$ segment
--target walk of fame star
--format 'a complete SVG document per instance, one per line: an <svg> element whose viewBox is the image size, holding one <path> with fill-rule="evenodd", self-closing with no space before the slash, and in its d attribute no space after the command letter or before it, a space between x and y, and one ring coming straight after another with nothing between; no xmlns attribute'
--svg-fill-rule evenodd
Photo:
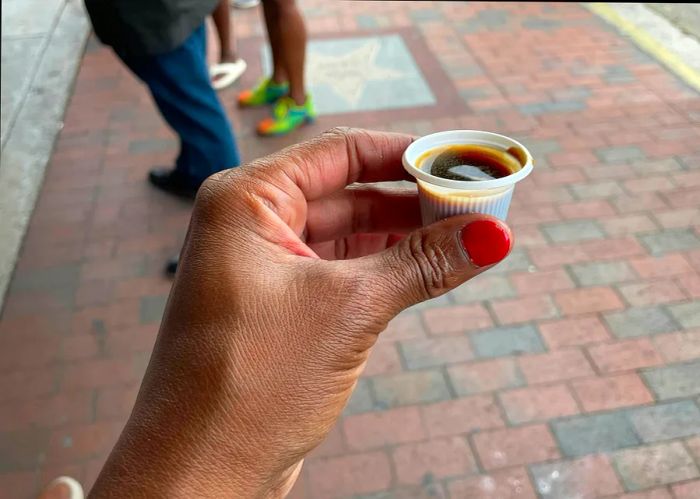
<svg viewBox="0 0 700 499"><path fill-rule="evenodd" d="M342 55L327 55L313 52L309 54L307 65L307 74L311 86L322 84L328 85L336 93L338 97L344 99L352 108L356 107L368 81L378 81L397 80L404 76L403 71L379 67L376 63L377 56L381 47L377 38L369 40L359 47Z"/></svg>
<svg viewBox="0 0 700 499"><path fill-rule="evenodd" d="M436 100L408 48L399 34L310 40L307 47L306 72L308 92L313 96L318 115L375 110L384 110L417 107L435 104ZM267 74L270 70L270 55L267 46L263 52L263 69Z"/></svg>

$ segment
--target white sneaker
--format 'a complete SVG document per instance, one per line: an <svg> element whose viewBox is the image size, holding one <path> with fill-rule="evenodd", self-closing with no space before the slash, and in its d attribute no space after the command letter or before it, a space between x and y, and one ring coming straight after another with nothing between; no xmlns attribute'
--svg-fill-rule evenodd
<svg viewBox="0 0 700 499"><path fill-rule="evenodd" d="M246 9L258 6L260 4L260 0L232 0L232 4L234 8L241 9Z"/></svg>
<svg viewBox="0 0 700 499"><path fill-rule="evenodd" d="M209 71L212 82L213 89L219 90L223 89L231 85L240 78L247 68L247 64L243 59L239 58L234 62L228 62L216 64L210 67Z"/></svg>
<svg viewBox="0 0 700 499"><path fill-rule="evenodd" d="M62 476L52 481L42 492L38 499L84 499L84 493L80 483L70 477Z"/></svg>

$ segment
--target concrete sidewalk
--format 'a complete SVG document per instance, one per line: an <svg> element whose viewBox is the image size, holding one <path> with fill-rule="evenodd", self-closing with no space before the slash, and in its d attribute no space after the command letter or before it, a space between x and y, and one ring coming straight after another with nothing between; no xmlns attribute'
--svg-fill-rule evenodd
<svg viewBox="0 0 700 499"><path fill-rule="evenodd" d="M512 134L528 146L537 158L536 170L516 191L509 220L516 235L516 247L506 262L450 294L400 314L381 337L341 421L307 461L292 496L310 498L500 498L647 497L677 499L700 496L700 95L583 6L563 3L343 2L303 1L311 39L309 58L311 91L319 97L320 120L289 138L259 139L253 125L266 111L235 109L236 88L221 93L247 161L340 124L421 134L452 128L477 128ZM73 94L0 319L0 497L28 497L57 474L71 474L90 487L129 413L155 338L171 282L160 275L165 258L177 251L186 230L190 206L154 191L143 181L150 166L171 163L178 147L144 90L110 53L91 39L82 62ZM239 88L259 79L265 59L260 12L234 11L236 33L249 68ZM347 81L330 77L339 58L358 89L348 93Z"/></svg>
<svg viewBox="0 0 700 499"><path fill-rule="evenodd" d="M2 0L2 45L1 90L2 108L0 128L0 291L0 308L18 255L56 137L62 126L62 119L81 57L88 30L88 23L80 0Z"/></svg>

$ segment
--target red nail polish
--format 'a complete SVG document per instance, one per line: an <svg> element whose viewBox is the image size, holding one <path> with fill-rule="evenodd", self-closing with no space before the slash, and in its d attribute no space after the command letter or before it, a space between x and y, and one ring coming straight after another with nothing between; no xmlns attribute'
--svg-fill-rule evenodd
<svg viewBox="0 0 700 499"><path fill-rule="evenodd" d="M491 220L479 220L466 225L461 232L461 241L463 246L473 264L478 267L482 267L494 264L500 261L507 256L512 245L512 241L509 230L502 224Z"/></svg>

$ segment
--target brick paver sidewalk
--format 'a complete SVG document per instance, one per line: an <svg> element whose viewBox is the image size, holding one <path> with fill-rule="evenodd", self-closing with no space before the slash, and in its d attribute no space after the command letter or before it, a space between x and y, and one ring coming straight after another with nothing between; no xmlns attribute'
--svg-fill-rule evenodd
<svg viewBox="0 0 700 499"><path fill-rule="evenodd" d="M699 498L700 489L700 97L581 6L574 4L326 2L303 1L312 39L398 35L408 49L435 99L425 107L325 115L313 126L290 138L262 140L252 134L259 112L234 110L235 90L221 93L234 120L245 157L251 159L341 123L418 133L461 127L499 131L520 137L538 158L535 173L518 187L510 216L518 246L505 263L451 294L401 314L381 337L343 419L307 461L293 497L557 497L618 497L627 492L648 491L633 498ZM177 250L187 225L189 206L150 189L143 180L149 166L171 162L177 146L144 91L107 50L94 43L88 49L0 321L0 497L31 497L36 488L58 474L69 473L90 486L129 412L155 336L170 282L160 275L164 259ZM241 48L252 66L243 83L253 83L260 73L261 25L258 12L234 12Z"/></svg>

